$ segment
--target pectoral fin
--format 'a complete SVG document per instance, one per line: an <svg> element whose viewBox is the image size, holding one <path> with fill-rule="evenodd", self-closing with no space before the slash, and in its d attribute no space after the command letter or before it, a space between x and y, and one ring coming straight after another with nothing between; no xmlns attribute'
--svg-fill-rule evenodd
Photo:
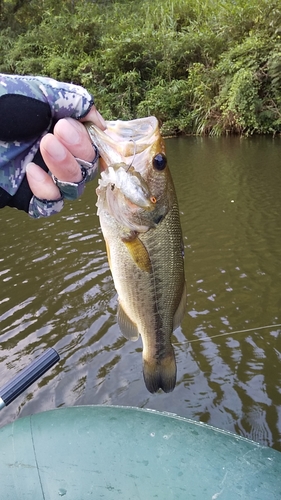
<svg viewBox="0 0 281 500"><path fill-rule="evenodd" d="M139 335L138 329L125 312L120 303L118 305L117 318L118 324L121 331L125 338L132 341L136 341L138 339Z"/></svg>
<svg viewBox="0 0 281 500"><path fill-rule="evenodd" d="M140 269L149 273L153 270L152 269L150 258L147 250L145 246L140 240L138 237L137 237L130 241L123 241L123 242L126 246L132 258L136 264Z"/></svg>
<svg viewBox="0 0 281 500"><path fill-rule="evenodd" d="M181 299L178 307L173 319L173 330L174 330L179 326L180 326L182 320L186 309L186 295L187 297L186 283L184 283L183 291Z"/></svg>

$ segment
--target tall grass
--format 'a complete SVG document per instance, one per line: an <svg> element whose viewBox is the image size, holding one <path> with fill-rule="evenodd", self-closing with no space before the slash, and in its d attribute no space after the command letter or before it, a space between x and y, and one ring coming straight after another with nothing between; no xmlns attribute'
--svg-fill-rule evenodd
<svg viewBox="0 0 281 500"><path fill-rule="evenodd" d="M0 41L2 49L0 56L0 71L10 73L44 74L59 79L84 85L95 94L97 105L107 119L123 118L127 119L154 113L162 123L163 131L169 133L226 134L279 133L281 126L281 80L280 76L281 60L280 42L281 30L281 13L280 0L153 0L121 0L111 1L67 0L60 2L53 0L45 0L40 3L34 0L18 2L4 0L0 17Z"/></svg>

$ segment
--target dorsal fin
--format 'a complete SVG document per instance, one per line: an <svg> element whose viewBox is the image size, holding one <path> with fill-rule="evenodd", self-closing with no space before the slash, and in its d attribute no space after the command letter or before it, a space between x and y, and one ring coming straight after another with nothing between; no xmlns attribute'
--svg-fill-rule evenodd
<svg viewBox="0 0 281 500"><path fill-rule="evenodd" d="M173 320L173 331L181 324L186 308L187 293L186 284L185 282L184 284L183 291L181 299L178 307L174 315Z"/></svg>

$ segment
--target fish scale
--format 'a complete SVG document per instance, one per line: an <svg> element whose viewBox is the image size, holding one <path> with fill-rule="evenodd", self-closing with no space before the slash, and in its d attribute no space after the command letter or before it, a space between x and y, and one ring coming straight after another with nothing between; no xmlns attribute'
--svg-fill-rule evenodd
<svg viewBox="0 0 281 500"><path fill-rule="evenodd" d="M156 330L156 342L154 346L153 341L153 336L146 334L145 328L142 334L143 342L149 346L145 359L151 363L153 358L160 362L169 352L172 360L171 333L174 330L173 321L184 290L184 284L176 290L176 293L169 293L169 287L171 290L173 281L179 282L184 271L181 250L181 237L179 231L179 216L176 203L173 208L156 230L155 236L151 230L139 237L146 246L154 264L151 279L153 280L155 288L155 301L159 318L158 324L162 325L161 329Z"/></svg>

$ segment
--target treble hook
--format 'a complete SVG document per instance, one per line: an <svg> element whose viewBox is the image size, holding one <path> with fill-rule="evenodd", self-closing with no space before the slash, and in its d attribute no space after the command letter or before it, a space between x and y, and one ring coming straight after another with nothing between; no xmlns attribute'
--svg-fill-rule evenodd
<svg viewBox="0 0 281 500"><path fill-rule="evenodd" d="M136 155L136 149L137 147L136 142L135 140L131 138L129 141L129 142L133 142L134 146L134 151L132 160L126 171L127 173L128 171L132 166Z"/></svg>

